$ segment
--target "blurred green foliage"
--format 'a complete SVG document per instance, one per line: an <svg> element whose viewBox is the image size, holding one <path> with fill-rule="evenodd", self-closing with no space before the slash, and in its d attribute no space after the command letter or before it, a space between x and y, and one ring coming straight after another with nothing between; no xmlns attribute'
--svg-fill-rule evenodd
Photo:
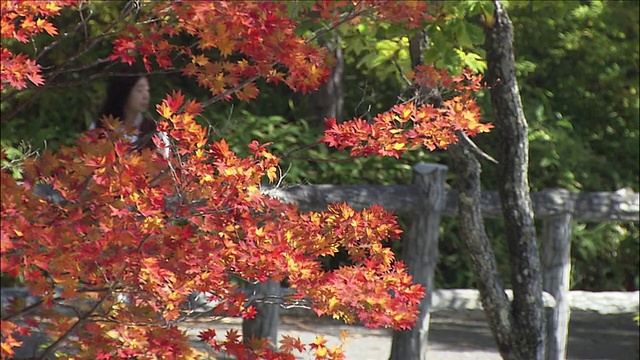
<svg viewBox="0 0 640 360"><path fill-rule="evenodd" d="M628 186L638 193L639 179L638 23L638 2L618 1L549 2L533 1L511 1L508 6L515 28L516 66L526 115L530 125L530 182L533 191L551 187L567 188L573 191L612 191ZM411 166L418 162L447 163L447 152L418 149L399 158L352 158L345 152L339 152L317 144L322 130L310 125L307 106L311 98L292 93L283 86L262 86L258 99L250 103L218 103L206 109L199 121L210 128L213 138L225 138L236 152L247 155L246 144L254 139L273 143L271 150L282 158L282 185L302 184L411 183ZM69 144L97 115L105 90L104 80L88 72L68 72L58 79L76 82L75 86L23 92L18 97L3 91L0 107L3 115L17 112L9 121L1 121L1 140L9 161L2 165L19 177L19 160L24 151L23 140L36 149L55 149L62 144ZM395 63L405 72L410 70L408 39L415 33L381 22L368 22L357 26L345 25L336 30L344 50L345 118L359 116L369 118L393 105L406 88ZM572 284L574 289L603 290L638 289L639 237L638 224L621 223L589 224L575 223L573 227ZM430 44L424 55L426 61L458 72L464 65L479 71L486 69L482 46L484 39L479 16L492 13L489 1L441 2L447 16L435 18L426 30ZM473 272L457 231L456 218L443 218L436 283L437 287L462 288L474 286ZM180 88L188 97L204 100L209 94L189 79L174 74L152 75L152 96L157 102L169 91ZM487 225L501 271L508 274L508 262L502 222L490 220ZM95 16L88 31L95 32L120 12L123 2L97 2L92 4ZM81 50L74 36L41 59L43 66L60 66L68 55ZM106 41L97 45L73 66L89 64L109 53L110 43ZM497 134L491 133L475 138L476 143L489 154L496 155ZM497 176L495 166L485 163L482 168L484 189L496 189ZM487 120L491 121L490 98L482 92L478 98ZM67 12L58 21L59 26L75 27L74 13ZM304 2L290 2L292 15L306 6ZM35 92L39 92L29 106L17 108ZM312 28L306 23L299 31L308 32ZM400 251L401 243L392 243L391 247ZM100 66L90 69L97 73L105 69Z"/></svg>
<svg viewBox="0 0 640 360"><path fill-rule="evenodd" d="M531 125L530 136L531 152L530 177L533 191L548 187L562 187L577 191L614 191L621 188L631 188L638 193L640 182L640 161L639 46L640 3L627 1L541 2L519 2L510 10L516 33L516 53L519 64L519 80L527 118ZM574 223L572 250L572 287L578 289L601 290L639 289L638 267L640 245L638 223L618 223L584 224Z"/></svg>
<svg viewBox="0 0 640 360"><path fill-rule="evenodd" d="M516 7L511 11L516 31L516 49L520 65L519 74L522 95L526 103L527 117L531 125L532 178L537 178L536 189L556 186L585 191L610 191L631 186L636 192L640 183L639 149L640 134L638 93L639 87L639 2L617 1L589 1L587 6L577 2L531 2L529 6ZM535 37L530 33L535 29Z"/></svg>

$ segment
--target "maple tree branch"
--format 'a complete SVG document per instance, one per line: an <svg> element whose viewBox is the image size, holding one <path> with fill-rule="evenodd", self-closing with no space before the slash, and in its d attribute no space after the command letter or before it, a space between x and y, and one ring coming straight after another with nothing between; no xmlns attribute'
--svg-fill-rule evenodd
<svg viewBox="0 0 640 360"><path fill-rule="evenodd" d="M82 11L83 3L81 3L78 9L78 11L81 21L77 23L76 27L70 32L66 32L61 36L53 42L42 49L42 50L39 54L35 55L35 61L38 62L42 56L43 56L48 52L57 46L62 40L67 38L76 33L83 26L85 30L85 34L88 34L86 29L86 25L93 15L93 11L89 10L89 15L85 18Z"/></svg>
<svg viewBox="0 0 640 360"><path fill-rule="evenodd" d="M97 315L93 315L89 317L91 317L92 322L98 323L99 322L106 323L110 323L128 326L134 326L155 327L162 327L157 323L142 322L126 321L121 321L114 318L107 318L103 316Z"/></svg>
<svg viewBox="0 0 640 360"><path fill-rule="evenodd" d="M319 141L315 142L317 143L310 144L303 146L297 148L286 152L280 156L282 158L287 157L287 158L292 154L303 150L310 149L321 144L323 142Z"/></svg>
<svg viewBox="0 0 640 360"><path fill-rule="evenodd" d="M13 167L20 166L24 163L26 159L31 158L36 158L40 155L38 149L34 150L32 147L32 145L23 140L19 144L20 155L17 157L5 162L0 168L1 170L5 170L10 169Z"/></svg>
<svg viewBox="0 0 640 360"><path fill-rule="evenodd" d="M62 65L53 72L48 75L47 83L42 86L40 86L33 88L33 92L25 99L21 101L19 105L11 112L7 115L3 114L3 121L11 119L32 103L44 90L57 87L64 87L62 86L57 86L53 81L58 75L76 70L85 70L95 66L97 66L105 62L103 59L99 59L91 64L82 66L77 69L70 69L66 66ZM93 46L97 43L97 40L83 51L77 54L64 63L68 65L85 53ZM10 101L18 95L24 93L21 91L17 91L5 97L4 101ZM87 81L92 79L92 75L87 79L75 83L71 86L76 86Z"/></svg>
<svg viewBox="0 0 640 360"><path fill-rule="evenodd" d="M105 58L101 58L92 63L84 65L74 68L70 68L63 70L62 70L58 73L61 74L72 72L75 72L84 71L96 66L112 61L107 58L109 57ZM57 84L53 84L48 87L57 87Z"/></svg>
<svg viewBox="0 0 640 360"><path fill-rule="evenodd" d="M396 57L394 55L393 61L396 68L400 74L402 79L405 83L407 86L412 87L415 85L409 80L398 62Z"/></svg>
<svg viewBox="0 0 640 360"><path fill-rule="evenodd" d="M78 14L82 21L85 38L89 38L89 31L87 27L88 20L93 16L93 11L89 8L89 13L87 18L85 19L83 11L83 8L86 3L81 1L78 7Z"/></svg>
<svg viewBox="0 0 640 360"><path fill-rule="evenodd" d="M274 295L263 295L247 298L245 302L245 306L249 306L253 302L258 302L262 304L278 305L280 307L286 309L298 308L307 309L311 309L310 299L291 299L293 294L289 295L282 295L278 296ZM212 315L214 314L216 308L209 309L205 311L195 311L200 308L204 308L207 304L200 304L189 310L173 322L177 323L184 322ZM224 317L219 315L215 318L220 319ZM116 320L109 320L113 322L120 323ZM220 304L221 304L225 301L223 300Z"/></svg>
<svg viewBox="0 0 640 360"><path fill-rule="evenodd" d="M39 307L44 304L44 300L38 299L34 304L27 306L22 309L17 311L2 318L3 321L9 321L15 318L25 316L34 311ZM61 297L55 297L51 300L58 306L69 308L77 314L78 310L74 306L65 304L60 302L66 300ZM81 288L76 291L81 292L99 292L112 291L112 289L104 287L106 288L93 288L95 289L87 288ZM114 287L113 289L118 289L121 287Z"/></svg>
<svg viewBox="0 0 640 360"><path fill-rule="evenodd" d="M64 66L59 67L56 72L52 73L46 84L33 88L33 92L29 96L29 97L21 101L20 105L9 114L10 115L3 116L3 121L11 119L26 107L44 90L51 88L74 87L96 78L109 75L95 74L84 79L83 80L65 84L57 84L52 82L59 74L76 71L85 70L109 61L108 59L97 59L94 63L77 68L67 69L66 71ZM5 97L5 101L11 100L24 92L18 91L11 94L7 97Z"/></svg>
<svg viewBox="0 0 640 360"><path fill-rule="evenodd" d="M356 9L360 3L357 3L351 11L347 13L342 15L329 26L317 30L312 33L310 37L305 40L305 44L311 43L324 34L334 30L339 26L371 10L372 9L366 8L356 11Z"/></svg>
<svg viewBox="0 0 640 360"><path fill-rule="evenodd" d="M303 308L310 309L310 305L308 305L310 301L309 299L288 299L292 296L284 295L280 296L272 295L260 295L262 296L253 297L245 301L249 304L253 302L257 302L265 304L278 305L283 308Z"/></svg>
<svg viewBox="0 0 640 360"><path fill-rule="evenodd" d="M102 58L97 60L90 64L84 65L77 67L70 67L74 62L86 54L103 39L118 34L121 30L113 30L120 22L114 21L100 34L91 39L87 39L85 43L90 43L66 60L64 64L56 68L53 72L46 74L47 82L45 85L34 88L32 93L17 106L14 110L7 114L3 114L3 122L13 118L28 106L45 90L51 88L55 88L74 87L102 77L111 76L115 74L104 74L100 73L85 77L82 80L69 83L56 84L54 81L59 75L72 72L85 71L110 61L108 58ZM81 15L81 20L72 31L66 33L43 49L41 53L35 56L35 61L38 61L41 57L59 44L64 39L78 32L83 25L86 26L93 13L91 11L89 16L85 18ZM3 97L5 101L10 101L23 91L18 91ZM158 21L155 17L138 23L139 24L145 24ZM166 70L157 73L168 73ZM48 70L48 66L41 69ZM150 73L139 74L142 75L149 75ZM171 72L177 72L177 70L172 70Z"/></svg>
<svg viewBox="0 0 640 360"><path fill-rule="evenodd" d="M365 80L364 86L359 86L358 89L362 91L362 96L358 103L354 106L353 111L354 109L354 114L359 114L360 112L359 110L360 106L366 103L368 98L371 98L375 96L375 89L368 90L368 81ZM357 117L366 117L369 121L371 118L370 114L372 106L371 103L369 103L365 112L361 115L357 115Z"/></svg>
<svg viewBox="0 0 640 360"><path fill-rule="evenodd" d="M170 170L168 168L163 170L162 171L148 182L150 188L156 185Z"/></svg>
<svg viewBox="0 0 640 360"><path fill-rule="evenodd" d="M73 82L54 83L48 86L50 88L61 88L76 87L89 82L95 80L102 78L116 76L145 76L163 74L168 74L177 73L181 71L177 69L167 69L165 70L154 70L150 72L99 72L84 78L84 79ZM79 70L85 70L91 67L99 65L100 64L94 63ZM111 61L107 59L100 59L101 63L105 63ZM115 65L115 62L111 64Z"/></svg>
<svg viewBox="0 0 640 360"><path fill-rule="evenodd" d="M332 163L336 163L351 162L355 160L355 158L353 157L341 158L329 159L325 159L308 157L290 156L285 157L288 159L297 160L301 160L311 162Z"/></svg>
<svg viewBox="0 0 640 360"><path fill-rule="evenodd" d="M119 286L115 286L117 287L101 287L95 288L85 287L81 287L77 289L77 292L104 292L123 289L123 287Z"/></svg>
<svg viewBox="0 0 640 360"><path fill-rule="evenodd" d="M25 307L24 308L6 316L2 317L3 322L4 321L9 321L17 317L19 317L24 316L40 307L44 302L42 299L37 301L33 304Z"/></svg>
<svg viewBox="0 0 640 360"><path fill-rule="evenodd" d="M331 26L317 30L313 33L305 40L305 44L308 44L314 41L322 34L333 30L342 24L355 18L365 13L368 9L355 11L355 7L353 10L334 22ZM202 103L200 107L204 108L221 100L229 96L242 89L246 86L256 81L261 76L257 75L247 79L239 84L231 88L220 94L216 95L210 99ZM274 67L279 64L276 62L270 65Z"/></svg>
<svg viewBox="0 0 640 360"><path fill-rule="evenodd" d="M44 87L39 87L34 89L34 92L29 95L26 99L22 100L20 104L13 111L6 115L3 112L2 121L6 121L13 118L33 101L38 94L42 91ZM17 91L4 98L3 100L8 102L14 98L19 94L24 93L21 91Z"/></svg>
<svg viewBox="0 0 640 360"><path fill-rule="evenodd" d="M247 79L239 84L231 88L220 94L216 95L210 99L202 103L201 106L202 108L206 107L223 99L231 95L240 90L251 83L255 82L261 76L257 75ZM272 66L278 65L275 62Z"/></svg>
<svg viewBox="0 0 640 360"><path fill-rule="evenodd" d="M138 253L142 253L142 249L144 245L147 241L147 240L151 238L152 234L147 234L149 235L145 236L140 243L136 249L136 250Z"/></svg>
<svg viewBox="0 0 640 360"><path fill-rule="evenodd" d="M68 65L87 53L97 44L106 37L117 34L120 30L117 31L113 30L118 24L118 22L112 22L100 34L91 39L87 39L84 43L92 42L82 50L78 52L66 61L65 64ZM85 19L82 15L81 9L79 9L80 16L82 20L77 25L72 32L66 32L63 37L57 40L42 51L44 52L35 57L37 61L46 51L51 50L48 48L56 45L64 38L76 33L81 26L84 25L86 30L86 24L93 14L91 10L89 16ZM72 71L74 70L65 70L65 65L61 66L48 81L51 81L58 74ZM94 63L91 67L97 65Z"/></svg>
<svg viewBox="0 0 640 360"><path fill-rule="evenodd" d="M111 295L111 290L103 297L88 311L83 315L78 317L78 319L70 328L43 351L43 353L36 359L47 359L63 341L64 341L80 326L87 321L90 317Z"/></svg>

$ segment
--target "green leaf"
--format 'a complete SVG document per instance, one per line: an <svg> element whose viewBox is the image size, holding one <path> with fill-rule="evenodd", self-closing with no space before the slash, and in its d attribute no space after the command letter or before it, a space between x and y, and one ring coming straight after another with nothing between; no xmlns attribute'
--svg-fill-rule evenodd
<svg viewBox="0 0 640 360"><path fill-rule="evenodd" d="M485 60L479 55L475 53L471 52L464 54L464 62L466 66L467 66L474 71L479 72L483 72L487 69L487 65Z"/></svg>
<svg viewBox="0 0 640 360"><path fill-rule="evenodd" d="M572 123L568 120L566 118L562 118L558 120L556 124L561 127L569 130L573 130L574 129Z"/></svg>
<svg viewBox="0 0 640 360"><path fill-rule="evenodd" d="M378 54L374 52L371 52L360 59L360 60L356 65L357 68L361 68L365 66L369 68L374 68L373 64L376 60L378 58Z"/></svg>
<svg viewBox="0 0 640 360"><path fill-rule="evenodd" d="M470 35L469 34L466 23L461 21L457 24L456 29L456 33L459 45L463 46L464 47L472 47L474 43L473 42Z"/></svg>

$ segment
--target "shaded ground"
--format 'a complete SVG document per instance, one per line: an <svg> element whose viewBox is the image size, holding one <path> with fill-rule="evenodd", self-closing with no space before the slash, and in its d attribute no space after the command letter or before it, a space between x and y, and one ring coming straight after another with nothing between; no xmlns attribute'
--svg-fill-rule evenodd
<svg viewBox="0 0 640 360"><path fill-rule="evenodd" d="M572 314L569 339L568 360L639 360L639 328L633 320L633 314L604 315L580 312ZM457 360L473 359L486 360L501 359L495 348L492 336L481 312L475 311L468 311L463 313L441 312L432 314L429 338L429 359ZM368 329L357 326L348 326L335 321L294 316L282 316L280 333L300 337L303 342L312 342L317 334L323 334L328 340L329 344L338 344L343 329L350 333L345 348L347 359L364 360L387 360L389 355L392 334L390 330ZM221 335L224 330L233 328L240 331L241 323L240 319L228 319L223 322L190 324L190 332L195 336L199 330L210 326L218 330ZM300 359L311 359L311 355L301 354Z"/></svg>

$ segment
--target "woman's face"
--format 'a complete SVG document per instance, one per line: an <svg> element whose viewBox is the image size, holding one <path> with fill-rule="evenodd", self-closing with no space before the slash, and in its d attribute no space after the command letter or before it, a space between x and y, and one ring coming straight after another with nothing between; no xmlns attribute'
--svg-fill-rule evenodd
<svg viewBox="0 0 640 360"><path fill-rule="evenodd" d="M147 111L149 104L150 95L149 90L149 83L147 77L141 77L136 83L132 89L129 95L126 105L126 110L133 112L139 113Z"/></svg>

